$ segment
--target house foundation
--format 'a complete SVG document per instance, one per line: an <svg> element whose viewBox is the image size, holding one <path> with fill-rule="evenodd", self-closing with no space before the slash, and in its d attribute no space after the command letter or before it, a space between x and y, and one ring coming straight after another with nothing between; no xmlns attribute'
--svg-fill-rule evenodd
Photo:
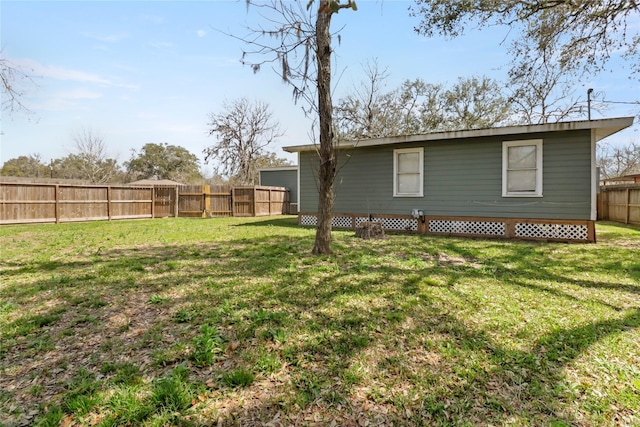
<svg viewBox="0 0 640 427"><path fill-rule="evenodd" d="M567 242L588 243L595 243L596 239L595 230L595 221L589 220L566 220L544 219L468 217L432 216L422 216L417 218L410 215L380 214L367 215L350 213L335 213L332 222L332 227L340 229L356 229L360 224L370 221L380 222L385 231L414 233L436 235L489 238ZM317 214L308 212L298 213L298 224L305 226L317 226Z"/></svg>

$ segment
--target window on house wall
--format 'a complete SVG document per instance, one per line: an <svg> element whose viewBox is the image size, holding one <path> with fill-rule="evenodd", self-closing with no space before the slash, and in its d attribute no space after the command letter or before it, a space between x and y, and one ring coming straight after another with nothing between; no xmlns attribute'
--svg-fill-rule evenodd
<svg viewBox="0 0 640 427"><path fill-rule="evenodd" d="M400 149L394 150L394 197L423 197L423 147L418 148Z"/></svg>
<svg viewBox="0 0 640 427"><path fill-rule="evenodd" d="M542 197L542 151L543 145L542 140L523 140L521 141L503 141L503 176L502 193L503 197Z"/></svg>

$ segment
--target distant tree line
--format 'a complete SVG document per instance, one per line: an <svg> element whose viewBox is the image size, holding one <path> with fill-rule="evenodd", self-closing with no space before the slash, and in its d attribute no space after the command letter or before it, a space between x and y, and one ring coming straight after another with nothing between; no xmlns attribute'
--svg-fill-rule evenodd
<svg viewBox="0 0 640 427"><path fill-rule="evenodd" d="M186 184L201 184L207 182L215 183L254 184L258 182L257 169L263 167L289 165L288 161L279 158L273 153L262 151L251 159L253 164L250 175L243 175L243 172L233 171L228 177L217 174L206 178L201 170L198 157L185 148L167 143L147 143L139 150L132 149L130 159L121 164L114 158L108 156L106 142L100 134L90 129L83 128L71 136L76 149L65 157L44 161L39 153L29 154L7 160L0 169L0 175L29 178L50 178L83 180L93 184L126 183L142 179L167 179Z"/></svg>
<svg viewBox="0 0 640 427"><path fill-rule="evenodd" d="M93 184L124 183L142 179L170 179L187 183L204 180L199 170L198 158L184 148L163 143L159 144L151 143L145 145L139 153L133 149L130 160L121 165L115 158L109 157L105 140L101 135L93 130L83 128L72 136L75 147L73 152L64 157L44 162L40 154L23 155L6 161L0 170L0 175L5 176L68 179L83 180Z"/></svg>

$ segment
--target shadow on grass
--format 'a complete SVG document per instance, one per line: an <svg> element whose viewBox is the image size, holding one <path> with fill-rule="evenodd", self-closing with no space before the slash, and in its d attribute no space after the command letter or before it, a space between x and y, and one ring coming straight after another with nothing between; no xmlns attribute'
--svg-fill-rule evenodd
<svg viewBox="0 0 640 427"><path fill-rule="evenodd" d="M300 226L298 224L298 219L297 215L282 215L284 216L271 217L267 217L264 219L235 225L234 227L240 227L238 228L249 227L267 227L269 226L274 227L295 228L300 229Z"/></svg>
<svg viewBox="0 0 640 427"><path fill-rule="evenodd" d="M104 360L128 360L144 368L149 379L162 377L166 370L190 361L188 350L171 352L174 344L191 345L202 324L213 325L221 331L225 343L238 342L240 347L209 367L189 366L195 378L202 378L212 369L218 377L239 367L255 370L256 349L263 349L277 359L288 373L283 394L254 399L242 409L224 386L211 386L218 399L227 399L230 409L221 422L247 424L272 421L284 408L290 414L320 411L331 416L377 416L391 423L419 424L500 424L513 417L534 425L561 422L571 426L577 420L564 409L573 396L567 390L563 370L594 344L611 335L640 327L640 310L628 310L622 317L599 320L573 327L552 329L538 338L525 350L516 350L497 343L486 326L464 322L458 307L430 296L425 290L441 285L464 301L465 297L454 286L487 279L530 289L545 298L551 296L580 304L580 297L539 283L558 282L590 288L637 294L638 286L574 279L580 265L566 265L564 276L553 271L548 246L523 243L483 242L471 245L456 239L406 238L416 246L395 245L402 235L372 247L341 235L335 257L311 257L312 236L292 237L276 233L258 238L239 238L221 242L107 250L82 262L38 263L9 271L17 279L0 290L1 299L55 299L68 310L61 317L13 338L15 347L2 349L0 360L6 371L17 373L0 378L0 389L10 389L22 375L51 379L48 384L54 396L64 391L64 372L59 380L50 375L64 362L69 376L82 367L98 373ZM383 258L398 249L417 259L424 254L446 253L477 264L480 268L423 262L417 267L408 267L396 260ZM295 218L273 218L243 224L236 227L296 227ZM31 343L46 334L55 338L60 349L32 350ZM95 323L77 322L89 309L81 311L83 298L103 300L104 304L89 307ZM20 275L40 273L43 278L29 282L33 294L21 294ZM150 348L172 354L153 367ZM388 391L372 390L357 369L367 370L371 380ZM445 285L422 281L436 275L443 278ZM52 277L66 277L63 284L53 281ZM605 301L594 302L616 309ZM158 294L157 304L149 302Z"/></svg>

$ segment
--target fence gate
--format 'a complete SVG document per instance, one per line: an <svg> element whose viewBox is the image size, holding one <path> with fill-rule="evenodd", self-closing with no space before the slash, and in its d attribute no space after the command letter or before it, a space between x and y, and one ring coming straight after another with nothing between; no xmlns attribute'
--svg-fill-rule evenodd
<svg viewBox="0 0 640 427"><path fill-rule="evenodd" d="M154 189L154 218L171 217L176 216L177 208L177 187L166 187L156 186Z"/></svg>

